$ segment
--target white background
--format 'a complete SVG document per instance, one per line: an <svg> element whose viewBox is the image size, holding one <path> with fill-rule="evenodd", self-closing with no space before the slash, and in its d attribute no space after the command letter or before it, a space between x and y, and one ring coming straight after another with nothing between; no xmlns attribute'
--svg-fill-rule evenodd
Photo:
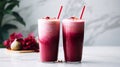
<svg viewBox="0 0 120 67"><path fill-rule="evenodd" d="M84 45L91 46L119 46L120 44L120 4L119 6L120 0L85 0L86 9L85 12L83 19L85 19L85 32ZM20 14L24 19L26 23L26 27L23 26L17 23L14 23L15 24L20 28L16 30L10 30L10 33L17 31L17 32L21 32L25 35L26 35L31 32L34 32L36 37L38 36L37 29L37 20L46 16L55 17L57 16L59 8L61 3L60 0L21 0L19 9L17 6L14 10L20 13ZM62 0L62 3L64 7L61 17L61 20L68 17L73 16L73 15L78 17L80 13L81 9L81 1L79 0ZM8 22L12 17L8 16L5 16L4 22ZM62 45L62 39L60 39L60 45ZM13 23L13 22L10 21L10 23Z"/></svg>

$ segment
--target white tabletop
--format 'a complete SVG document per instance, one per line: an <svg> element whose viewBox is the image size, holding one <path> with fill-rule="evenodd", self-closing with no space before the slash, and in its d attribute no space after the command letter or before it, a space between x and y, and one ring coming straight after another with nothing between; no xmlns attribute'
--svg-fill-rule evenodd
<svg viewBox="0 0 120 67"><path fill-rule="evenodd" d="M120 67L120 47L84 47L83 50L83 55L82 62L80 63L64 63L66 62L58 63L44 63L40 62L40 60L39 53L10 53L6 52L6 49L4 49L0 48L0 67ZM62 48L60 46L59 53L59 60L63 60L64 61L63 55L64 56Z"/></svg>

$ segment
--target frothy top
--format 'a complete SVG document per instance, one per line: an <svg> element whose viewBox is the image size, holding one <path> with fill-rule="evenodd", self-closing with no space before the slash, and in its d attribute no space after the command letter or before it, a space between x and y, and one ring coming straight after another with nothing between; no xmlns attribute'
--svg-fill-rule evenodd
<svg viewBox="0 0 120 67"><path fill-rule="evenodd" d="M51 22L59 22L60 20L55 18L45 17L46 18L38 19L38 22L46 22L44 23Z"/></svg>
<svg viewBox="0 0 120 67"><path fill-rule="evenodd" d="M84 20L74 17L69 17L71 18L65 19L64 18L63 22L84 22Z"/></svg>

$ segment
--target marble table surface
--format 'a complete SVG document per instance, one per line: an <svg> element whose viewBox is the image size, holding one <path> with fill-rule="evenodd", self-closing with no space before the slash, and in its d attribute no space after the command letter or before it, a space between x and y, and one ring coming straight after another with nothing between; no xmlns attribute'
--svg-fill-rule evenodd
<svg viewBox="0 0 120 67"><path fill-rule="evenodd" d="M64 63L66 62L56 63L51 62L49 63L44 63L40 62L40 60L39 53L21 53L7 52L6 49L2 48L0 48L0 67L120 67L120 47L108 47L110 46L106 47L108 46L102 47L87 47L89 46L83 48L83 55L82 62L80 63ZM64 61L64 55L62 47L60 47L59 50L58 59Z"/></svg>

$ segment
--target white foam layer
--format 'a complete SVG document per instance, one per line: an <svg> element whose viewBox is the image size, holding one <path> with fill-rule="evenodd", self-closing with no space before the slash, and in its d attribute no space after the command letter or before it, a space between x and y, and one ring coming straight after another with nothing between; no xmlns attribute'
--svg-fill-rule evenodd
<svg viewBox="0 0 120 67"><path fill-rule="evenodd" d="M42 23L53 22L59 22L61 20L57 19L38 19L38 23Z"/></svg>
<svg viewBox="0 0 120 67"><path fill-rule="evenodd" d="M63 22L85 22L85 20L75 19L63 19L62 23Z"/></svg>
<svg viewBox="0 0 120 67"><path fill-rule="evenodd" d="M59 32L60 20L58 19L38 19L38 30L39 38L44 38L45 36L49 37L50 36L56 35L58 33L56 32L52 32L58 30Z"/></svg>

